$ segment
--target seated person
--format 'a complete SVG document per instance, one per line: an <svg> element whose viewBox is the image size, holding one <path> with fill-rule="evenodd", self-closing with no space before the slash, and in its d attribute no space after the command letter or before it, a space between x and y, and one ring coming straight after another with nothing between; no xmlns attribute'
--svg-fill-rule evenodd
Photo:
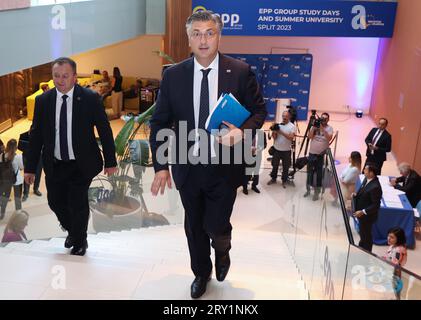
<svg viewBox="0 0 421 320"><path fill-rule="evenodd" d="M131 88L124 91L123 94L124 99L129 98L135 98L139 97L141 88L142 88L142 81L139 79L137 79L135 85L131 85L130 87Z"/></svg>
<svg viewBox="0 0 421 320"><path fill-rule="evenodd" d="M390 184L396 189L403 191L406 195L413 208L417 208L416 207L421 198L421 178L416 171L412 170L410 164L403 162L398 165L398 167L401 177L391 179ZM399 184L402 183L402 185Z"/></svg>

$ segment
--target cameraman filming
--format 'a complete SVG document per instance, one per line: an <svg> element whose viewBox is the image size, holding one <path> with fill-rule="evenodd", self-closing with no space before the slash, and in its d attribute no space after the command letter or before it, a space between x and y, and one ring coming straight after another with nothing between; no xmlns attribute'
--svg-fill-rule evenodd
<svg viewBox="0 0 421 320"><path fill-rule="evenodd" d="M314 172L316 172L317 178L316 186L312 200L315 201L319 199L319 195L321 191L323 172L323 162L325 153L329 146L329 143L332 138L333 134L333 128L328 125L329 119L329 114L325 112L326 113L322 113L321 118L314 118L312 126L308 134L308 137L311 141L310 145L310 149L308 158L307 173L307 181L306 185L307 191L304 195L304 197L310 196L310 187L313 183Z"/></svg>
<svg viewBox="0 0 421 320"><path fill-rule="evenodd" d="M270 185L276 183L278 172L279 164L282 159L282 186L286 189L286 183L288 179L288 171L291 164L291 143L294 138L295 134L296 128L294 124L290 122L290 114L287 110L282 113L282 123L272 125L271 129L274 140L274 151L272 159L272 171L270 175L272 179L266 184Z"/></svg>

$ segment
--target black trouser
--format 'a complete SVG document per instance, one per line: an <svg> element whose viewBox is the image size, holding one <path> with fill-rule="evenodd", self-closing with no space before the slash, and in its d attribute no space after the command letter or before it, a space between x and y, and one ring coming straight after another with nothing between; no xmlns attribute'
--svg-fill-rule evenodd
<svg viewBox="0 0 421 320"><path fill-rule="evenodd" d="M288 179L288 172L291 165L291 151L280 151L274 148L274 153L272 159L272 170L270 175L272 179L276 180L278 175L278 170L281 159L282 161L282 182L286 182Z"/></svg>
<svg viewBox="0 0 421 320"><path fill-rule="evenodd" d="M377 175L381 175L381 170L384 162L383 160L379 160L375 158L372 156L367 156L367 158L363 168L362 173L364 173L364 169L367 163L372 163L377 166L378 169L376 173Z"/></svg>
<svg viewBox="0 0 421 320"><path fill-rule="evenodd" d="M21 210L22 208L22 203L21 199L22 195L22 184L18 185L5 184L4 183L0 186L1 208L1 214L3 215L6 211L7 204L10 197L11 191L13 186L14 194L15 206L15 210Z"/></svg>
<svg viewBox="0 0 421 320"><path fill-rule="evenodd" d="M35 179L34 183L33 188L34 191L39 190L40 181L41 177L42 169L42 159L41 156L37 166L35 174ZM30 185L25 182L24 183L23 190L23 194L27 196L28 196L30 187ZM24 160L25 162L25 159Z"/></svg>
<svg viewBox="0 0 421 320"><path fill-rule="evenodd" d="M375 221L371 221L366 218L368 217L364 217L361 219L359 219L359 225L360 233L359 231L360 237L359 246L370 252L372 251L373 242L372 233L372 227Z"/></svg>
<svg viewBox="0 0 421 320"><path fill-rule="evenodd" d="M244 177L243 184L243 188L246 189L247 189L248 183L251 179L252 183L252 187L256 187L259 183L259 172L260 168L256 168L256 162L255 164L247 166L246 167L246 171Z"/></svg>
<svg viewBox="0 0 421 320"><path fill-rule="evenodd" d="M75 246L81 246L87 238L87 230L89 218L89 213L88 190L93 178L86 178L82 173L77 166L76 161L65 162L61 161L55 161L53 174L50 176L46 176L47 196L49 206L56 215L62 227L68 231L74 242Z"/></svg>
<svg viewBox="0 0 421 320"><path fill-rule="evenodd" d="M320 188L322 186L324 157L324 153L319 155L313 154L309 154L309 161L307 167L307 189L308 189L313 185L313 181L314 173L316 173L316 187Z"/></svg>
<svg viewBox="0 0 421 320"><path fill-rule="evenodd" d="M191 165L186 181L179 191L185 211L185 232L187 237L191 262L191 268L195 276L201 276L205 277L209 276L212 270L212 263L210 257L210 240L212 240L211 244L215 251L215 255L221 256L229 252L231 245L231 233L232 227L230 221L232 211L236 196L236 190L230 185L216 171L213 165L204 166L200 165Z"/></svg>

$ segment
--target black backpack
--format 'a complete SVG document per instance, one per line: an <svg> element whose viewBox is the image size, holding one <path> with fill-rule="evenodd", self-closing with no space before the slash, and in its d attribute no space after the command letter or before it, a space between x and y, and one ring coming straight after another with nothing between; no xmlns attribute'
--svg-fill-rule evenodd
<svg viewBox="0 0 421 320"><path fill-rule="evenodd" d="M12 162L13 161L6 160L5 155L5 153L1 153L0 172L0 182L1 184L5 184L14 185L16 182L16 174L13 169Z"/></svg>

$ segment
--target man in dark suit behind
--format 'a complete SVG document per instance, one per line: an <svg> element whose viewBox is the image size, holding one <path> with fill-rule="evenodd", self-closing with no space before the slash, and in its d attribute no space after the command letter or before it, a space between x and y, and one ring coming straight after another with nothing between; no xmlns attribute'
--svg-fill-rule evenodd
<svg viewBox="0 0 421 320"><path fill-rule="evenodd" d="M102 144L105 161L104 173L110 175L116 171L115 147L111 128L104 110L96 93L77 85L76 64L73 60L63 57L55 60L52 65L52 74L55 88L44 93L36 98L34 116L27 155L25 170L25 180L29 185L34 182L37 164L41 153L44 167L47 192L48 204L57 217L61 225L68 233L65 243L66 248L72 248L71 255L84 255L88 246L87 241L87 231L89 216L88 189L92 180L103 169L103 160L94 133L94 127L96 127Z"/></svg>
<svg viewBox="0 0 421 320"><path fill-rule="evenodd" d="M208 11L195 12L187 21L186 30L194 56L166 70L161 85L155 111L151 120L151 131L150 140L155 172L155 177L151 187L152 194L163 193L166 186L171 187L171 180L168 163L159 159L158 149L164 142L157 139L158 131L175 126L175 137L173 145L178 146L185 143L190 151L188 160L182 160L183 151L177 150L177 159L172 165L172 174L185 210L185 230L188 242L192 268L195 278L191 286L191 298L198 298L204 293L212 272L210 240L215 251L215 268L217 281L224 281L230 267L231 229L230 218L237 193L236 190L242 183L245 167L243 163L236 164L231 161L226 164L215 164L214 160L219 158L216 149L232 152L237 146L242 144L243 134L249 134L248 129L256 130L263 125L267 112L255 76L244 62L217 53L223 25L220 17ZM226 122L229 132L221 138L216 139L216 144L212 137L209 149L207 142L202 143L202 137L193 141L185 141L187 137L180 137L182 127L187 126L186 132L191 133L200 132L211 137L204 129L206 120L221 93L232 93L243 106L252 114L239 129ZM191 161L200 154L199 163Z"/></svg>
<svg viewBox="0 0 421 320"><path fill-rule="evenodd" d="M396 189L403 191L406 195L413 208L417 208L416 207L421 198L421 178L416 171L411 169L411 166L407 163L403 162L398 165L399 172L401 173L401 177L391 179L390 183ZM402 183L402 185L399 184Z"/></svg>
<svg viewBox="0 0 421 320"><path fill-rule="evenodd" d="M364 171L365 178L361 186L356 194L353 194L353 203L354 217L358 218L360 231L360 239L359 246L370 252L371 252L373 243L372 234L372 227L377 219L379 209L382 196L382 189L379 181L376 175L377 167L373 164L366 164Z"/></svg>
<svg viewBox="0 0 421 320"><path fill-rule="evenodd" d="M381 175L381 171L383 164L386 159L386 153L391 151L392 140L391 135L386 129L388 124L388 120L384 118L380 118L378 123L378 127L371 130L367 136L365 140L367 147L366 155L367 157L365 164L370 163L376 164L378 170L377 175Z"/></svg>

